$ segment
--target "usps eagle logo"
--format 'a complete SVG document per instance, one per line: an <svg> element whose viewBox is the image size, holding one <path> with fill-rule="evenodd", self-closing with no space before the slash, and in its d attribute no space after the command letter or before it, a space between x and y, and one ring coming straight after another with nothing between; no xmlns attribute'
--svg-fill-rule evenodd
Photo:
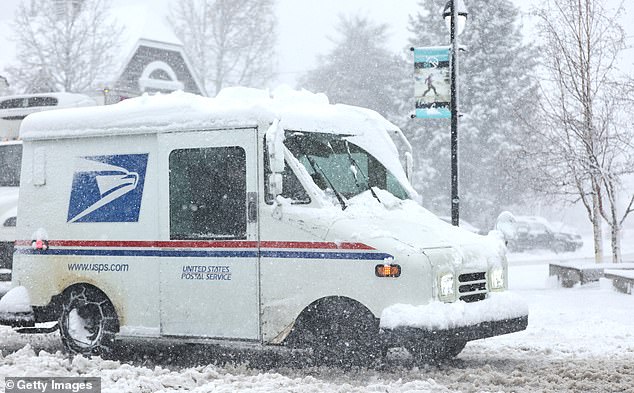
<svg viewBox="0 0 634 393"><path fill-rule="evenodd" d="M81 157L76 158L67 218L67 223L84 222L138 222L148 158L148 154L129 154L125 155L112 155Z"/></svg>

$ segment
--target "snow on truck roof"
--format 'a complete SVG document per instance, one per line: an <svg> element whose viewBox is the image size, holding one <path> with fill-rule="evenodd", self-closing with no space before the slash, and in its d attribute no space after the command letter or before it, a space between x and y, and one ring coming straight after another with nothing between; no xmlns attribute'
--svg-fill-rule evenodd
<svg viewBox="0 0 634 393"><path fill-rule="evenodd" d="M377 113L368 109L339 104L331 105L325 95L312 93L305 90L299 91L284 87L272 91L238 87L224 89L213 99L179 91L171 94L146 95L129 99L113 105L66 109L31 114L23 122L19 133L22 140L30 140L156 133L170 131L253 126L263 123L272 123L276 118L286 130L328 132L356 135L383 134L387 131L398 131L397 127Z"/></svg>

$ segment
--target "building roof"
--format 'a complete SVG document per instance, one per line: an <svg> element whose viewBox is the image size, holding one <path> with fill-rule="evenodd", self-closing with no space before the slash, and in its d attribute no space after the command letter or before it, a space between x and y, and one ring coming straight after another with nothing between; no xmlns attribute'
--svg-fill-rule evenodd
<svg viewBox="0 0 634 393"><path fill-rule="evenodd" d="M133 4L129 4L129 0L114 0L111 10L111 15L118 25L122 26L124 30L121 39L121 46L118 53L122 54L115 61L115 65L109 73L99 77L95 84L100 88L110 87L119 79L132 58L138 49L142 45L175 51L181 53L190 71L194 72L184 53L182 42L177 38L167 20L167 14L158 12L155 1L149 0L139 0ZM198 86L203 86L194 74Z"/></svg>

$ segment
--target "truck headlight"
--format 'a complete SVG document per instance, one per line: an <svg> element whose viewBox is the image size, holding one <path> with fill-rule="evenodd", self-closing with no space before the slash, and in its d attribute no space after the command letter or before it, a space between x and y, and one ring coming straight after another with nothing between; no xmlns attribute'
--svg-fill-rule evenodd
<svg viewBox="0 0 634 393"><path fill-rule="evenodd" d="M503 267L497 267L491 269L489 273L489 282L491 291L499 291L505 289L505 273Z"/></svg>
<svg viewBox="0 0 634 393"><path fill-rule="evenodd" d="M452 273L444 273L439 276L439 297L441 301L450 302L455 301L455 295L454 274Z"/></svg>

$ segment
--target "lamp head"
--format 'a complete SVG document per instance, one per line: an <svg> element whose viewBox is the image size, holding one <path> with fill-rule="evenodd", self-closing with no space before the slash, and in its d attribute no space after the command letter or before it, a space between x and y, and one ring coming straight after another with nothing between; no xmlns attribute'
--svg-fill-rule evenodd
<svg viewBox="0 0 634 393"><path fill-rule="evenodd" d="M463 0L448 0L443 10L442 15L449 30L451 25L452 11L452 5L455 1L458 17L456 27L456 34L459 35L461 34L465 27L468 14L466 7Z"/></svg>

